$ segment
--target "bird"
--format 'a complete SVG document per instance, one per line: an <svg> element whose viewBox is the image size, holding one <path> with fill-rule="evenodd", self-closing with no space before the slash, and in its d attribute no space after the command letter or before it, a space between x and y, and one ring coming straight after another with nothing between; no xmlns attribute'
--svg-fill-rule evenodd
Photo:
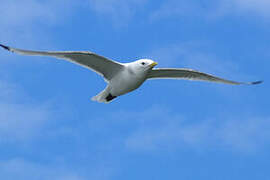
<svg viewBox="0 0 270 180"><path fill-rule="evenodd" d="M153 60L149 59L140 59L133 62L126 63L122 63L106 58L102 56L89 51L36 51L13 48L2 44L0 44L0 48L1 47L11 52L23 55L42 56L50 56L59 59L67 60L68 61L84 67L93 71L99 74L104 78L107 85L105 89L101 92L92 98L92 100L102 103L109 103L117 97L128 93L135 90L141 86L146 80L153 79L182 79L189 80L208 81L217 83L221 83L235 85L239 85L244 84L249 85L253 85L262 83L262 81L248 82L240 82L228 80L209 74L201 72L196 70L184 68L154 68L158 63Z"/></svg>

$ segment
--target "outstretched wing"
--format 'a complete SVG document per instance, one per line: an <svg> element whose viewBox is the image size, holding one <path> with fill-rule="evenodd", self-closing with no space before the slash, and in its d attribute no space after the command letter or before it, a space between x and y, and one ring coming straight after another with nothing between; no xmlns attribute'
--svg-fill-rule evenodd
<svg viewBox="0 0 270 180"><path fill-rule="evenodd" d="M262 81L250 82L245 83L228 80L213 76L213 75L208 74L197 71L191 69L177 68L173 69L169 68L158 68L151 71L150 71L147 78L150 79L160 78L171 79L182 79L193 80L206 81L210 81L220 83L230 84L234 85L247 84L257 84L262 83Z"/></svg>
<svg viewBox="0 0 270 180"><path fill-rule="evenodd" d="M35 51L25 50L13 48L6 46L0 44L1 47L9 51L20 54L24 55L45 56L50 56L61 59L64 59L71 62L82 66L92 70L102 75L108 80L109 80L123 68L123 64L108 59L91 52L87 51L57 51L53 52L49 51Z"/></svg>

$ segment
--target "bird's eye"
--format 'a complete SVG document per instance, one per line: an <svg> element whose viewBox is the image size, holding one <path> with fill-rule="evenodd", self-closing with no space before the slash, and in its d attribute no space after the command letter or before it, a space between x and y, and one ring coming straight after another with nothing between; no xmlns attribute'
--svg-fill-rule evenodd
<svg viewBox="0 0 270 180"><path fill-rule="evenodd" d="M145 65L145 62L140 63L143 65Z"/></svg>

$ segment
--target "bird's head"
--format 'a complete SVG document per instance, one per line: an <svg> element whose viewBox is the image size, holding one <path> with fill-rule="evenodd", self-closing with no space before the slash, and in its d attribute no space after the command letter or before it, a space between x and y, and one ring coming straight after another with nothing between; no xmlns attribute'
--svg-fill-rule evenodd
<svg viewBox="0 0 270 180"><path fill-rule="evenodd" d="M152 60L148 59L141 59L139 60L138 60L129 64L132 69L138 72L146 72L151 69L158 64L158 63Z"/></svg>

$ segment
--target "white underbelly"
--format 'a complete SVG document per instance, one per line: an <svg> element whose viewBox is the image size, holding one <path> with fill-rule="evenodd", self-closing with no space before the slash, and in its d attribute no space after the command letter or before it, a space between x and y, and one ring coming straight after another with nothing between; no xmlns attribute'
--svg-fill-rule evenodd
<svg viewBox="0 0 270 180"><path fill-rule="evenodd" d="M134 90L141 86L141 85L145 80L145 78L143 77L134 76L130 74L124 73L120 73L122 74L118 74L115 78L113 78L110 82L111 91L110 91L113 96L119 96L125 94Z"/></svg>

